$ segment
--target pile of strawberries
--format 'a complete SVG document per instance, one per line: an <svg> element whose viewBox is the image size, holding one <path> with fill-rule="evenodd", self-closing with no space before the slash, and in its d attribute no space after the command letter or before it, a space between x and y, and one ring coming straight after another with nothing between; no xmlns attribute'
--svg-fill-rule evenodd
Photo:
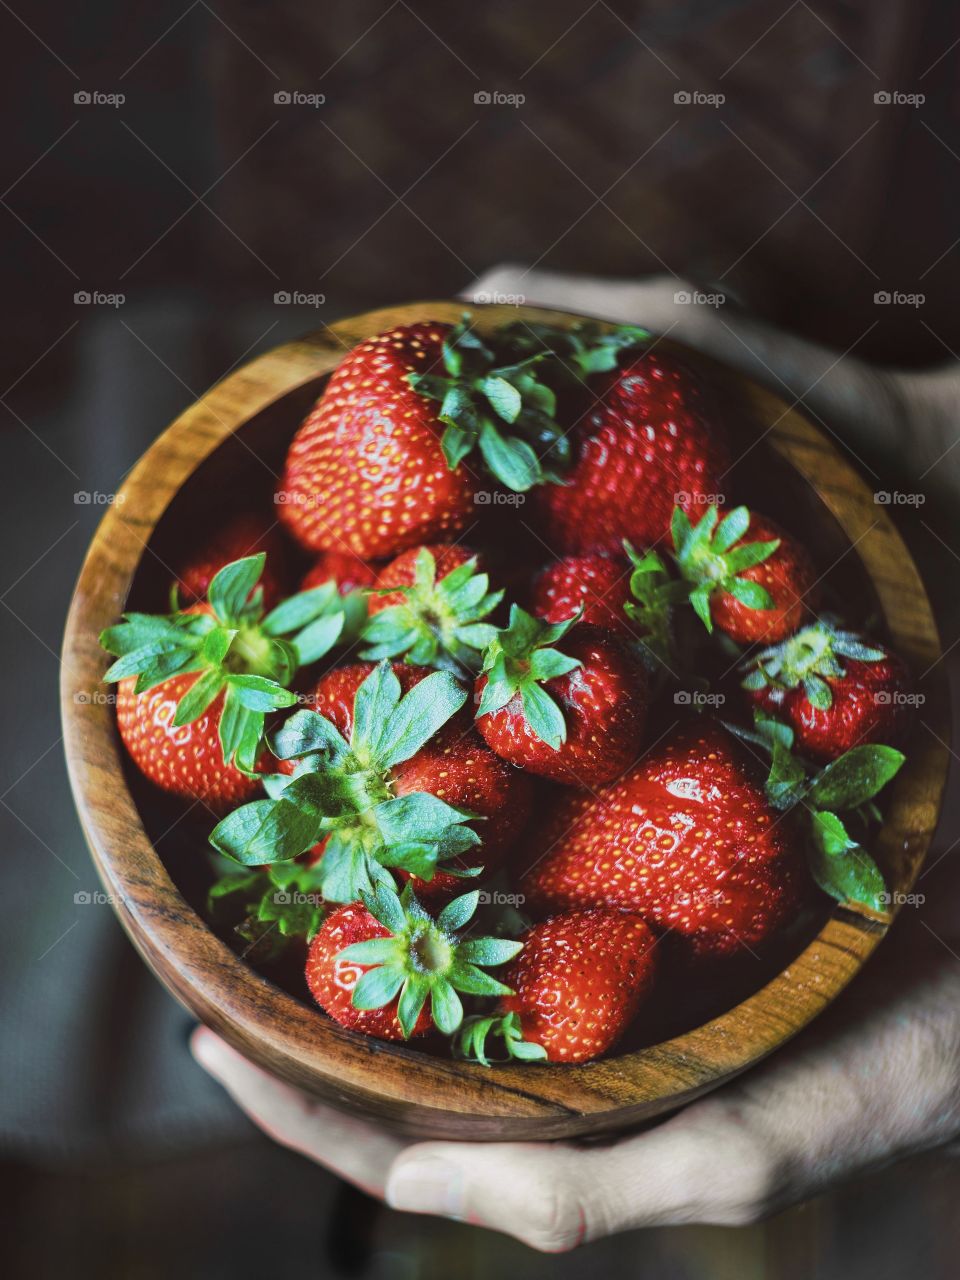
<svg viewBox="0 0 960 1280"><path fill-rule="evenodd" d="M881 910L885 882L862 843L880 814L873 799L899 769L909 677L896 655L819 612L821 577L804 545L767 517L729 502L734 485L726 403L696 371L638 330L511 325L482 337L467 316L459 326L423 322L371 337L348 354L292 440L275 502L282 530L260 513L242 512L179 567L171 613L126 615L102 637L118 687L117 728L130 755L150 781L218 820L209 840L224 861L209 898L217 919L227 909L253 957L298 956L315 1002L342 1025L382 1039L448 1036L455 1052L486 1064L492 1057L577 1063L607 1053L665 980L659 943L682 954L691 983L768 947L828 896Z"/></svg>

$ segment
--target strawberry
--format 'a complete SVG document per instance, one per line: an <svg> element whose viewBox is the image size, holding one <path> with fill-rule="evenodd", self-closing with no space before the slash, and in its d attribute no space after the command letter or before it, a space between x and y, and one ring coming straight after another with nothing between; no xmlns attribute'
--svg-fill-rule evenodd
<svg viewBox="0 0 960 1280"><path fill-rule="evenodd" d="M630 771L596 795L572 794L562 799L540 831L532 853L541 855L519 884L528 908L548 913L591 907L620 908L640 915L655 927L676 932L700 955L721 956L763 944L793 918L801 905L806 878L789 819L781 819L766 798L754 765L739 743L716 722L704 720L683 726Z"/></svg>
<svg viewBox="0 0 960 1280"><path fill-rule="evenodd" d="M378 665L336 669L321 680L313 704L321 710L299 710L271 735L270 746L280 762L295 761L292 779L284 762L279 775L265 780L270 797L232 812L214 831L210 840L219 851L247 866L288 861L322 843L324 854L317 865L323 896L327 901L352 902L379 885L394 886L389 869L431 883L438 873L450 878L478 873L478 864L501 857L525 820L530 805L529 784L494 761L457 714L466 702L466 693L449 672L424 672L400 665L395 672L386 661Z"/></svg>
<svg viewBox="0 0 960 1280"><path fill-rule="evenodd" d="M494 477L515 489L525 489L549 476L537 451L564 450L564 432L550 417L555 401L549 390L538 383L532 360L498 367L496 353L472 331L467 317L456 328L433 321L399 327L364 341L343 360L291 444L278 496L281 516L298 541L314 550L348 549L363 557L380 557L459 534L473 518L477 478L463 463L474 448Z"/></svg>
<svg viewBox="0 0 960 1280"><path fill-rule="evenodd" d="M477 727L492 750L505 759L534 773L576 786L592 788L614 779L637 758L644 731L648 698L648 678L641 662L614 633L581 625L570 631L573 620L555 624L544 623L513 605L509 627L497 633L486 654L483 672L476 682ZM564 654L551 646L563 637Z"/></svg>
<svg viewBox="0 0 960 1280"><path fill-rule="evenodd" d="M573 428L575 459L562 486L541 485L532 495L533 511L544 539L560 553L576 555L592 550L619 554L624 538L644 548L667 542L673 505L688 509L705 500L716 500L730 462L725 433L710 406L710 398L700 379L679 358L656 350L631 355L622 367L611 369L595 386L593 404Z"/></svg>
<svg viewBox="0 0 960 1280"><path fill-rule="evenodd" d="M466 894L449 903L434 920L407 889L401 898L383 885L362 904L354 903L339 908L326 919L310 946L306 970L307 983L315 1000L331 1017L346 1027L386 1040L403 1040L426 1034L434 1025L445 1035L455 1034L463 1020L463 1007L457 991L471 995L505 995L511 990L481 968L505 963L516 955L523 944L490 938L461 939L461 932L476 910L477 892Z"/></svg>
<svg viewBox="0 0 960 1280"><path fill-rule="evenodd" d="M584 623L609 629L625 635L633 634L625 610L626 602L632 599L629 585L630 567L623 559L607 554L592 553L584 555L563 557L542 570L534 581L531 594L531 612L549 623L559 623L578 617Z"/></svg>
<svg viewBox="0 0 960 1280"><path fill-rule="evenodd" d="M197 680L193 675L177 675L139 694L135 692L137 681L132 677L120 680L116 703L118 731L127 751L142 773L157 786L168 792L205 805L214 813L221 813L251 798L259 789L259 780L256 776L242 772L232 763L224 763L220 734L224 697L222 690L201 714L187 723L177 723L178 708Z"/></svg>
<svg viewBox="0 0 960 1280"><path fill-rule="evenodd" d="M578 617L585 624L601 627L638 642L638 651L651 670L657 670L658 663L668 663L673 647L673 605L687 598L683 583L672 581L660 556L654 550L639 556L629 543L625 542L626 559L600 553L564 557L541 571L532 585L532 612L549 623L558 623Z"/></svg>
<svg viewBox="0 0 960 1280"><path fill-rule="evenodd" d="M781 640L795 632L810 617L818 602L816 569L806 549L772 521L741 506L732 510L720 521L716 507L711 505L695 527L679 507L675 509L672 529L676 561L680 573L691 586L690 602L709 632L715 627L740 644Z"/></svg>
<svg viewBox="0 0 960 1280"><path fill-rule="evenodd" d="M216 574L229 563L263 552L267 559L258 586L262 589L264 606L271 609L283 597L287 580L286 543L279 528L253 513L242 513L217 528L209 539L180 564L175 584L181 605L188 606L205 600L211 583Z"/></svg>
<svg viewBox="0 0 960 1280"><path fill-rule="evenodd" d="M208 601L168 615L125 614L121 623L104 631L99 642L117 659L103 677L108 682L119 681L118 725L127 750L144 773L162 788L222 810L251 794L252 780L241 783L236 775L254 775L261 753L266 713L297 702L289 687L298 669L325 654L342 635L345 614L335 587L315 589L290 598L264 616L259 582L266 558L263 552L221 568L209 584Z"/></svg>
<svg viewBox="0 0 960 1280"><path fill-rule="evenodd" d="M335 582L339 593L344 596L378 585L378 570L365 560L345 550L330 550L319 553L300 584L301 591L320 586L330 581Z"/></svg>
<svg viewBox="0 0 960 1280"><path fill-rule="evenodd" d="M794 730L796 747L804 754L818 761L832 760L859 744L898 742L902 736L909 702L910 678L904 663L885 646L866 644L861 637L824 621L805 627L779 645L764 650L744 666L749 673L743 682L751 702L789 725Z"/></svg>
<svg viewBox="0 0 960 1280"><path fill-rule="evenodd" d="M465 1019L456 1044L462 1055L489 1065L484 1043L489 1035L500 1035L508 1058L572 1063L588 1061L608 1051L620 1037L653 987L656 965L653 957L656 941L647 924L638 916L601 907L558 915L531 927L522 937L523 949L503 973L503 980L515 993L500 998L497 1014Z"/></svg>
<svg viewBox="0 0 960 1280"><path fill-rule="evenodd" d="M470 672L479 671L483 651L494 635L497 628L482 621L501 602L503 591L489 593L489 575L479 570L478 557L468 549L452 543L412 548L404 552L383 569L378 585L384 593L371 595L368 606L369 619L361 635L367 646L360 655L369 661L404 656L407 662Z"/></svg>

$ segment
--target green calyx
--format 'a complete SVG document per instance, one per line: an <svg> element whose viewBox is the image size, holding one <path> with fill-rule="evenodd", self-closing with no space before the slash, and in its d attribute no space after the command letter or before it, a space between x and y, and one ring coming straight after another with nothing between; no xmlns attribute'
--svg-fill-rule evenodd
<svg viewBox="0 0 960 1280"><path fill-rule="evenodd" d="M770 767L766 783L766 794L771 806L781 811L800 809L806 828L808 861L812 875L822 890L839 901L858 904L882 912L888 899L884 877L870 855L852 835L839 813L848 814L864 827L879 816L872 800L900 770L905 758L902 752L881 743L856 746L818 770L793 753L794 733L791 728L757 708L753 732L733 725L726 726L739 737L770 754Z"/></svg>
<svg viewBox="0 0 960 1280"><path fill-rule="evenodd" d="M186 725L200 717L222 692L225 697L218 727L224 763L253 774L263 741L266 714L293 705L297 699L289 687L298 669L323 657L338 641L346 640L344 603L332 582L290 597L264 616L262 589L257 586L265 564L264 552L228 564L213 577L208 592L209 614L178 611L165 615L125 613L122 622L102 632L99 643L117 659L103 676L108 683L136 676L135 693L141 694L175 676L197 672L197 678L179 701L173 724Z"/></svg>
<svg viewBox="0 0 960 1280"><path fill-rule="evenodd" d="M487 681L476 714L477 718L502 710L518 693L522 700L524 717L532 732L554 750L558 750L566 739L566 725L561 708L543 686L544 682L567 674L580 666L579 660L569 657L552 647L578 621L580 613L562 623L550 624L532 616L517 605L512 605L508 627L498 631L485 652L482 669Z"/></svg>
<svg viewBox="0 0 960 1280"><path fill-rule="evenodd" d="M352 734L348 743L333 724L315 711L298 710L269 738L275 757L297 761L294 776L275 775L264 780L269 796L236 809L218 824L209 838L217 851L248 866L286 862L325 840L326 844L317 869L323 898L332 902L351 902L381 886L395 888L389 867L429 881L439 868L461 876L479 874L479 868L463 872L442 865L480 846L480 836L467 823L476 820L473 814L455 808L428 792L394 796L390 773L395 766L413 757L466 702L466 692L449 672L433 672L402 697L398 677L384 659L362 683L355 697Z"/></svg>
<svg viewBox="0 0 960 1280"><path fill-rule="evenodd" d="M827 710L832 706L833 696L828 680L843 678L846 672L841 659L869 662L879 661L887 656L884 650L868 646L857 634L838 628L828 621L820 621L800 630L783 642L765 649L743 667L748 673L741 686L754 692L768 686L788 690L802 686L809 702L816 709Z"/></svg>
<svg viewBox="0 0 960 1280"><path fill-rule="evenodd" d="M507 1014L477 1015L465 1019L457 1036L454 1046L455 1056L489 1067L495 1061L546 1061L547 1052L540 1044L524 1040L518 1014L512 1012ZM502 1040L503 1054L492 1058L487 1049L487 1042L491 1036Z"/></svg>
<svg viewBox="0 0 960 1280"><path fill-rule="evenodd" d="M674 508L671 527L675 561L680 574L689 585L688 600L709 632L714 629L710 609L710 599L716 591L726 592L750 609L769 610L775 605L768 591L759 584L742 576L744 571L768 559L780 545L780 539L747 543L739 542L749 530L750 512L744 505L734 508L720 521L716 505L711 504L695 526L680 506Z"/></svg>
<svg viewBox="0 0 960 1280"><path fill-rule="evenodd" d="M228 909L233 918L241 917L234 927L236 934L255 951L256 958L266 962L279 958L291 941L299 939L309 943L316 934L326 914L318 867L289 862L251 869L234 864L215 880L208 892L208 912L217 919Z"/></svg>
<svg viewBox="0 0 960 1280"><path fill-rule="evenodd" d="M440 419L446 426L440 442L451 471L476 449L490 473L509 489L523 493L537 484L561 481L573 458L566 430L557 420L557 393L588 374L614 367L620 351L649 337L646 331L625 327L603 334L598 326L584 326L570 331L548 326L509 325L501 328L485 342L471 327L471 317L467 313L443 342L444 373L410 373L407 380L418 393L441 403Z"/></svg>
<svg viewBox="0 0 960 1280"><path fill-rule="evenodd" d="M421 906L408 886L400 897L391 889L382 885L361 899L368 910L391 935L353 944L339 953L338 959L369 966L354 988L352 1002L357 1010L378 1010L397 998L397 1015L405 1038L409 1038L428 999L432 1021L444 1035L454 1035L463 1023L463 1006L459 995L488 996L512 995L512 991L483 970L510 961L522 948L523 943L496 938L461 938L461 931L474 915L479 896L476 890L452 900L434 920Z"/></svg>
<svg viewBox="0 0 960 1280"><path fill-rule="evenodd" d="M496 633L495 626L483 621L503 599L503 591L490 592L488 574L476 572L477 560L473 557L437 581L435 558L428 548L422 547L416 556L413 586L389 589L404 596L403 602L374 613L367 621L360 636L368 646L360 654L366 660L403 657L410 663L472 673L480 669L483 652Z"/></svg>
<svg viewBox="0 0 960 1280"><path fill-rule="evenodd" d="M673 615L675 606L687 600L689 591L685 583L671 577L662 559L656 551L650 550L640 556L628 541L624 540L624 550L633 567L629 583L633 600L625 602L624 609L627 617L636 627L640 635L640 649L646 665L657 674L670 669L673 647Z"/></svg>

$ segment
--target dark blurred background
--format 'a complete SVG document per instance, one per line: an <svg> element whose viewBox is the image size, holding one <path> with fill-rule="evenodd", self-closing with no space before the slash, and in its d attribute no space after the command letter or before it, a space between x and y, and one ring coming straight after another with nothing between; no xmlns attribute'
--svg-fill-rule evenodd
<svg viewBox="0 0 960 1280"><path fill-rule="evenodd" d="M381 1212L313 1167L257 1138L185 1054L189 1021L142 968L105 907L73 900L96 886L67 791L57 712L58 649L70 589L101 507L147 444L210 384L251 354L352 312L401 300L448 296L502 260L621 278L668 271L719 288L786 328L888 365L940 364L960 350L958 13L946 0L785 0L779 5L742 0L559 0L545 6L364 0L323 5L245 3L0 3L3 272L0 356L5 519L0 594L7 718L2 805L4 918L0 948L0 1148L11 1274L163 1277L177 1267L197 1275L468 1276L511 1265L532 1276L755 1277L953 1275L959 1178L951 1163L932 1156L749 1230L686 1229L635 1234L553 1261L472 1229ZM879 291L924 294L923 306L875 306Z"/></svg>

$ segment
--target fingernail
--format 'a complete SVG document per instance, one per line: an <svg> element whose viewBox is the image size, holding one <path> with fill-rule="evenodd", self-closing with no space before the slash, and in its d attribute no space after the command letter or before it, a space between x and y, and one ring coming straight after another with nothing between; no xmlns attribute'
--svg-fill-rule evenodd
<svg viewBox="0 0 960 1280"><path fill-rule="evenodd" d="M387 1201L391 1208L403 1211L435 1214L461 1220L464 1214L464 1178L459 1167L439 1158L431 1157L420 1160L401 1163L390 1175L386 1190Z"/></svg>

